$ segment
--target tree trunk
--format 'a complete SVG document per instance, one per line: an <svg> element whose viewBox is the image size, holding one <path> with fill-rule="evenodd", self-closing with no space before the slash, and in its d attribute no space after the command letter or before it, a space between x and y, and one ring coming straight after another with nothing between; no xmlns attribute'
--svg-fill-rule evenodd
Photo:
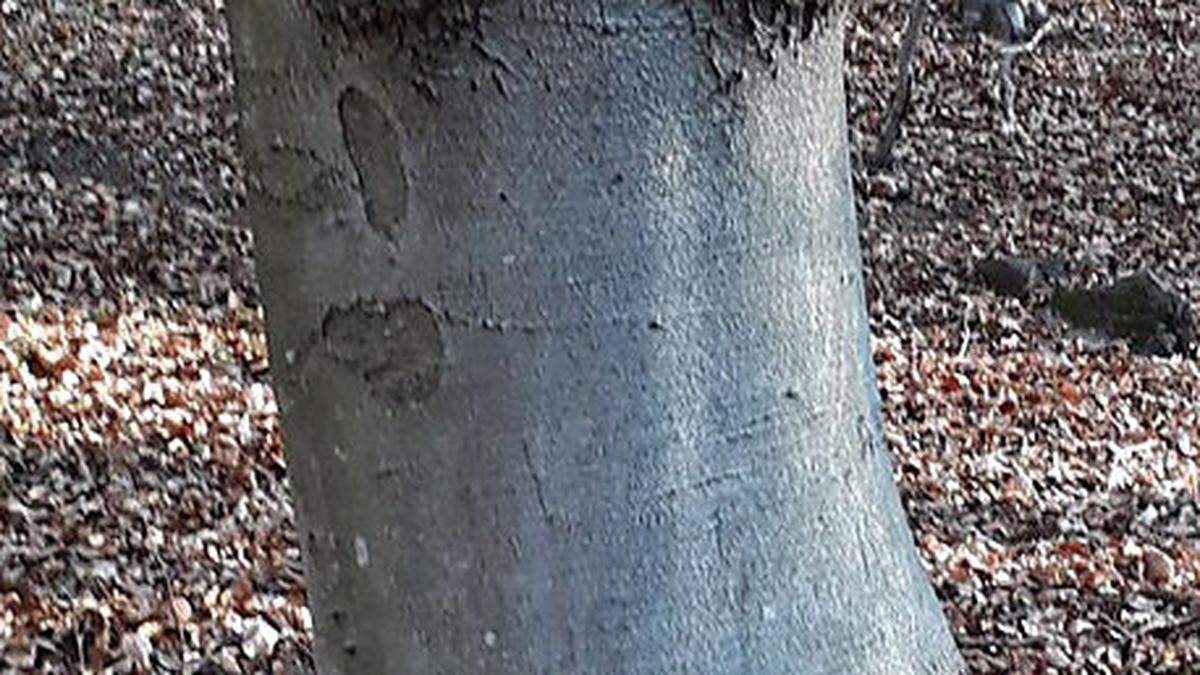
<svg viewBox="0 0 1200 675"><path fill-rule="evenodd" d="M849 177L841 56L844 8L814 1L502 0L447 3L416 0L229 2L249 191L245 214L254 228L290 469L307 564L320 667L328 673L951 673L961 668L954 645L913 546L882 445Z"/></svg>

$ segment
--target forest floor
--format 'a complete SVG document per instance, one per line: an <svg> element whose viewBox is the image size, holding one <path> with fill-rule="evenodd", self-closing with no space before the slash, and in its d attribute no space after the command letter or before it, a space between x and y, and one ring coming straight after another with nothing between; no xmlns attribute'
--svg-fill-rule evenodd
<svg viewBox="0 0 1200 675"><path fill-rule="evenodd" d="M1067 332L1039 303L996 298L971 277L975 263L989 255L1065 256L1079 282L1098 283L1150 268L1196 305L1200 292L1200 19L1186 0L1053 2L1061 30L1020 62L1018 107L1028 139L1010 142L1001 135L991 88L997 61L988 49L954 31L947 4L938 2L921 45L912 109L891 170L873 177L856 175L876 360L896 473L921 552L967 660L976 672L1158 672L1200 670L1200 373L1194 360L1137 356L1121 345ZM228 43L219 0L135 0L101 3L0 0L0 668L53 672L89 669L248 672L277 671L307 664L311 628L293 528L248 233L236 221L242 193ZM847 27L848 101L855 160L871 147L892 82L906 4L864 0Z"/></svg>

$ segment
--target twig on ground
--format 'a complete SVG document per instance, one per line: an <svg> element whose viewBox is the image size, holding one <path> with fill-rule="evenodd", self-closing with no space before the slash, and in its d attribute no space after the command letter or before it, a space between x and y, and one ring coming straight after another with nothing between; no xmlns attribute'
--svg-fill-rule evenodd
<svg viewBox="0 0 1200 675"><path fill-rule="evenodd" d="M928 12L928 0L913 0L904 37L901 44L897 83L891 99L876 151L867 161L868 169L873 172L891 163L892 150L900 135L900 126L910 104L917 41Z"/></svg>

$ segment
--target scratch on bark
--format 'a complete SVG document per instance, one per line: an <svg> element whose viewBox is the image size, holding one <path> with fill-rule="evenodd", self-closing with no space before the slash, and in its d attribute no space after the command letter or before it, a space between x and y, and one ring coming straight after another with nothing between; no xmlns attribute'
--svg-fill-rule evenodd
<svg viewBox="0 0 1200 675"><path fill-rule="evenodd" d="M727 482L742 480L746 474L745 469L735 469L707 477L684 486L670 487L656 495L653 501L657 503L664 503L672 501L685 494L705 491Z"/></svg>
<svg viewBox="0 0 1200 675"><path fill-rule="evenodd" d="M421 300L427 305L433 308L445 325L468 330L498 333L550 334L602 325L645 329L654 332L662 332L667 330L670 322L698 313L688 313L682 312L667 316L655 314L638 314L632 313L593 318L584 318L574 321L552 322L540 322L497 316L477 316L469 313L438 307L430 301Z"/></svg>
<svg viewBox="0 0 1200 675"><path fill-rule="evenodd" d="M544 521L546 522L547 526L553 526L553 518L548 508L544 493L544 490L541 478L534 464L528 442L522 442L522 451L527 470L533 483L537 502Z"/></svg>
<svg viewBox="0 0 1200 675"><path fill-rule="evenodd" d="M722 509L719 505L715 510L713 516L714 526L713 530L718 557L725 568L730 568L730 557L725 540L724 527L725 529L724 519L722 513Z"/></svg>
<svg viewBox="0 0 1200 675"><path fill-rule="evenodd" d="M500 93L503 98L507 99L511 98L508 88L503 78L503 76L498 70L494 70L491 75L498 92Z"/></svg>
<svg viewBox="0 0 1200 675"><path fill-rule="evenodd" d="M609 25L606 8L604 0L598 0L598 9L600 21L601 26L607 29Z"/></svg>
<svg viewBox="0 0 1200 675"><path fill-rule="evenodd" d="M856 529L857 552L861 565L863 569L864 579L871 578L871 568L868 557L868 543L864 534L866 523L864 518L863 526Z"/></svg>
<svg viewBox="0 0 1200 675"><path fill-rule="evenodd" d="M859 414L856 421L857 430L860 436L859 440L864 461L869 460L875 453L878 441L875 432L870 423L865 415Z"/></svg>
<svg viewBox="0 0 1200 675"><path fill-rule="evenodd" d="M765 413L755 418L735 429L726 432L723 436L723 440L727 443L732 443L752 439L766 429L776 424L774 415L770 413Z"/></svg>
<svg viewBox="0 0 1200 675"><path fill-rule="evenodd" d="M471 316L465 313L459 313L446 309L438 309L437 312L447 325L463 329L501 334L506 333L518 333L531 334L543 332L553 332L555 327L551 325L485 316L481 317Z"/></svg>
<svg viewBox="0 0 1200 675"><path fill-rule="evenodd" d="M515 71L504 57L490 49L479 39L474 39L471 46L487 61L499 67L505 72L510 75L516 75Z"/></svg>

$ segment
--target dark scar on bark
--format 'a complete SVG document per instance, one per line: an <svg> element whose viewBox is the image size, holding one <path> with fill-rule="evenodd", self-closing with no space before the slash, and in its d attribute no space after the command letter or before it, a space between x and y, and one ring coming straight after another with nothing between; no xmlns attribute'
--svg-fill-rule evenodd
<svg viewBox="0 0 1200 675"><path fill-rule="evenodd" d="M752 31L757 35L764 33L778 33L778 37L789 42L795 39L806 40L817 31L834 12L838 11L839 0L743 0L743 11Z"/></svg>
<svg viewBox="0 0 1200 675"><path fill-rule="evenodd" d="M374 100L360 89L349 87L339 96L338 111L345 145L355 167L368 222L373 229L388 241L394 243L399 240L407 214L410 188L407 168L402 158L403 139L386 113Z"/></svg>
<svg viewBox="0 0 1200 675"><path fill-rule="evenodd" d="M360 300L345 306L332 307L326 311L321 327L324 350L336 362L350 369L363 379L374 397L395 403L417 403L427 400L439 388L444 358L444 348L440 325L436 314L424 303L409 298L384 302L373 300Z"/></svg>

